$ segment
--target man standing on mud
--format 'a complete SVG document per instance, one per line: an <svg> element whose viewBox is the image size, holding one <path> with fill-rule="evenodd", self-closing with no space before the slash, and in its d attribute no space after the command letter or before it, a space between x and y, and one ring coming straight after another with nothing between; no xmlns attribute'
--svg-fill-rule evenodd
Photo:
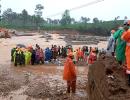
<svg viewBox="0 0 130 100"><path fill-rule="evenodd" d="M128 76L128 84L130 87L130 20L126 23L128 24L124 24L126 25L124 28L125 32L123 34L121 38L126 41L126 48L125 52L126 58L126 65L127 63L126 73Z"/></svg>
<svg viewBox="0 0 130 100"><path fill-rule="evenodd" d="M73 54L71 53L69 53L67 58L66 59L64 66L64 68L63 79L67 81L67 93L70 93L72 89L72 93L75 93L76 89L76 71L75 66L73 62Z"/></svg>

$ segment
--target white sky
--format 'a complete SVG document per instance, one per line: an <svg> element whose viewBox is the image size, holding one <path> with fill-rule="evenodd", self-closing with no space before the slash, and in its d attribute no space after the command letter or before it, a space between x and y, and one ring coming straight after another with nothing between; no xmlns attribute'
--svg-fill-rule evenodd
<svg viewBox="0 0 130 100"><path fill-rule="evenodd" d="M62 12L67 9L73 8L81 5L89 3L97 0L1 0L0 2L2 5L2 11L6 10L8 8L12 8L13 11L16 12L20 13L23 9L25 9L27 10L29 14L33 15L36 4L42 4L44 7L43 13L43 17L45 18L49 17L53 19L56 18L61 18L61 15L60 15L53 17L49 15L53 15L57 13ZM93 17L97 17L101 20L113 20L116 16L120 16L120 19L124 19L124 16L128 16L126 17L130 18L130 0L105 0L96 4L92 5L70 12L71 17L75 18L75 19L79 20L81 16L88 17L91 19L95 18Z"/></svg>

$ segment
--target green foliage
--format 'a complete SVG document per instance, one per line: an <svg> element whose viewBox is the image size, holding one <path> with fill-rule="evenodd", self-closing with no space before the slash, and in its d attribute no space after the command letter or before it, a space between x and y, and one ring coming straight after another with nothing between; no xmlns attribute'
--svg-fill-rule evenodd
<svg viewBox="0 0 130 100"><path fill-rule="evenodd" d="M114 22L116 21L109 21L94 23L84 23L70 24L64 26L62 25L48 24L43 26L42 29L47 30L57 30L70 29L79 31L81 34L88 34L102 36L106 36L110 35L110 31L113 29L114 29L116 30L120 24L121 26L123 22L123 20L117 20L119 21Z"/></svg>
<svg viewBox="0 0 130 100"><path fill-rule="evenodd" d="M24 9L22 12L21 16L23 23L23 25L24 27L28 19L28 12Z"/></svg>
<svg viewBox="0 0 130 100"><path fill-rule="evenodd" d="M42 14L42 10L45 8L40 4L37 4L35 10L35 14L36 16L40 16L41 18Z"/></svg>
<svg viewBox="0 0 130 100"><path fill-rule="evenodd" d="M53 20L49 18L46 19L48 20L44 20L42 17L35 15L29 15L27 11L25 9L20 13L13 12L11 8L8 8L8 9L4 11L2 17L2 21L0 21L0 27L12 28L17 29L21 29L36 30L39 25L41 29L46 30L58 30L69 29L75 30L80 32L78 33L84 34L101 35L105 35L103 36L110 35L110 30L113 29L117 29L119 25L121 25L123 24L123 20L116 20L118 19L111 21L101 21L97 18L96 17L93 19L93 23L89 23L90 19L90 18L85 17L81 17L81 20L76 22L74 18L71 18L68 10L65 11L63 15L61 20L59 19L55 19ZM36 7L37 9L41 9L42 7L40 8Z"/></svg>
<svg viewBox="0 0 130 100"><path fill-rule="evenodd" d="M97 18L93 18L93 23L99 23L99 19Z"/></svg>
<svg viewBox="0 0 130 100"><path fill-rule="evenodd" d="M84 17L82 15L81 20L81 22L84 23L88 23L90 20L90 18Z"/></svg>
<svg viewBox="0 0 130 100"><path fill-rule="evenodd" d="M64 14L62 16L61 22L60 20L61 25L66 25L71 23L71 18L69 12L69 10L65 10Z"/></svg>

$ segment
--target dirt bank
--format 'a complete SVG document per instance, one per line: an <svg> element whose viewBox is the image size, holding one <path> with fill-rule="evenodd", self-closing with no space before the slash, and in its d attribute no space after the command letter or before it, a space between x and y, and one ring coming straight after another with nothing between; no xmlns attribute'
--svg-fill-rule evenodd
<svg viewBox="0 0 130 100"><path fill-rule="evenodd" d="M115 59L116 58L110 57L105 57L105 59L103 59L100 57L98 61L96 61L91 67L90 65L88 76L88 88L89 100L130 100L130 89L128 85L127 84L127 78L123 69L121 66L119 66Z"/></svg>

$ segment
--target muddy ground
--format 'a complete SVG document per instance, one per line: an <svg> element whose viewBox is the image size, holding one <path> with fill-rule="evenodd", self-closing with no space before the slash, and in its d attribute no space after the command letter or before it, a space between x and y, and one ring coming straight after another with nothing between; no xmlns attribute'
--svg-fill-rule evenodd
<svg viewBox="0 0 130 100"><path fill-rule="evenodd" d="M51 39L48 40L50 41L45 41L47 40L45 35L34 34L31 36L14 36L10 38L4 39L5 38L0 39L0 100L65 100L87 100L88 96L87 95L87 79L88 67L80 64L77 67L77 90L75 95L71 94L66 94L66 83L62 78L63 66L56 65L52 64L38 65L30 66L32 65L14 67L12 63L10 61L10 52L11 48L12 48L18 44L30 45L35 46L36 42L38 44L44 49L47 47L51 47L52 44L63 46L67 45L67 42L64 40L65 36L62 36L58 34L51 34ZM89 44L89 46L97 46L101 48L105 48L106 44L106 42L101 42L101 41L97 43L99 44ZM75 48L77 48L83 46L84 44L80 43L82 44L75 45L71 45Z"/></svg>
<svg viewBox="0 0 130 100"><path fill-rule="evenodd" d="M69 99L74 98L71 100L86 100L87 98L87 94L86 90L87 84L87 67L79 67L77 68L78 72L77 79L77 91L75 95L70 94L66 94L66 83L67 82L63 81L62 76L63 66L49 66L41 65L21 67L22 66L15 67L11 65L6 64L2 65L1 63L0 68L1 66L0 79L0 100L38 100L42 99L49 100L58 100Z"/></svg>

